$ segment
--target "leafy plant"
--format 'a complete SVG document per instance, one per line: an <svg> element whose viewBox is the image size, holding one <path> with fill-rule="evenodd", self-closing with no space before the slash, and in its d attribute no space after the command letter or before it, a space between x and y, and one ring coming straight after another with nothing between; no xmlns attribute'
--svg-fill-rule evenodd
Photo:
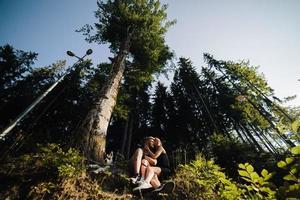
<svg viewBox="0 0 300 200"><path fill-rule="evenodd" d="M84 160L85 159L81 156L80 156L78 151L73 148L68 149L68 151L64 152L60 146L56 144L49 144L45 146L43 146L39 145L39 149L38 153L33 156L36 158L41 159L42 163L48 167L55 167L58 171L59 177L75 177L80 174L85 169L83 164Z"/></svg>
<svg viewBox="0 0 300 200"><path fill-rule="evenodd" d="M237 187L238 186L222 172L220 167L211 160L207 161L202 155L198 155L196 159L189 164L185 165L181 165L173 178L176 184L176 188L174 194L170 195L171 199L241 199L244 190Z"/></svg>
<svg viewBox="0 0 300 200"><path fill-rule="evenodd" d="M215 171L217 172L213 172L219 177L219 181L223 184L220 184L221 188L220 186L218 193L222 198L223 199L235 200L236 199L241 199L245 192L245 189L240 188L237 184L227 177L224 172L219 171Z"/></svg>
<svg viewBox="0 0 300 200"><path fill-rule="evenodd" d="M250 197L254 198L255 199L274 199L275 197L276 192L272 189L270 189L275 187L269 180L273 175L274 174L270 173L265 169L264 169L260 172L261 176L256 172L255 173L254 168L251 164L247 163L244 163L246 164L239 164L239 168L238 172L241 177L247 182L251 184L250 185L246 185L246 189Z"/></svg>
<svg viewBox="0 0 300 200"><path fill-rule="evenodd" d="M50 182L43 182L41 183L36 186L34 186L28 195L28 197L30 197L34 199L36 199L37 194L42 194L44 198L45 195L53 193L57 188L57 187L54 183Z"/></svg>
<svg viewBox="0 0 300 200"><path fill-rule="evenodd" d="M290 157L286 157L285 160L280 160L277 164L278 167L288 171L288 174L282 178L286 181L285 182L284 185L279 188L279 195L280 197L289 198L299 198L300 196L300 146L297 146L290 149L291 155Z"/></svg>
<svg viewBox="0 0 300 200"><path fill-rule="evenodd" d="M291 133L290 138L293 139L299 139L300 135L300 120L295 120L291 122L288 120L282 117L276 125L276 126L278 129L282 134Z"/></svg>

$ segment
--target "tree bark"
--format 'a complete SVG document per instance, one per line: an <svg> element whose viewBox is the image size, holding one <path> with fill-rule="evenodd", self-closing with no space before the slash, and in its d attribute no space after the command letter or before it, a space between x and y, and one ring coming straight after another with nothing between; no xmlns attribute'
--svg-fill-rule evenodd
<svg viewBox="0 0 300 200"><path fill-rule="evenodd" d="M134 117L133 113L129 118L130 119L129 128L128 139L127 144L126 159L129 159L130 157L130 153L132 141L133 128L134 124L134 119L133 115Z"/></svg>
<svg viewBox="0 0 300 200"><path fill-rule="evenodd" d="M124 132L123 141L122 142L121 153L125 158L125 147L127 139L128 131L129 119L130 121L129 116L128 119L126 119L125 127Z"/></svg>
<svg viewBox="0 0 300 200"><path fill-rule="evenodd" d="M115 106L119 88L123 75L125 68L125 59L128 54L130 46L130 34L122 44L119 52L113 61L111 73L108 80L102 88L98 98L89 111L87 115L80 126L78 130L79 131L78 135L80 135L78 143L79 147L83 152L85 156L89 159L93 159L102 163L105 153L107 130L114 106Z"/></svg>

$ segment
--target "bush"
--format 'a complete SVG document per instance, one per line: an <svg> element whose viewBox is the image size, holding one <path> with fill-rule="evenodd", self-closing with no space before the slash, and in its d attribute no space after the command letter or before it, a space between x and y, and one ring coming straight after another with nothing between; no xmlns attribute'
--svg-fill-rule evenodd
<svg viewBox="0 0 300 200"><path fill-rule="evenodd" d="M175 182L176 186L174 193L170 195L170 199L227 199L240 199L244 191L238 188L235 183L224 174L221 170L222 169L211 160L207 161L205 159L202 155L198 155L195 161L193 161L189 164L180 166L173 178Z"/></svg>
<svg viewBox="0 0 300 200"><path fill-rule="evenodd" d="M241 199L251 199L255 200L262 199L300 199L300 146L290 148L290 155L277 163L278 167L285 170L287 173L283 178L285 182L283 185L275 185L271 180L274 173L269 173L267 169L262 169L260 173L257 173L252 165L248 163L237 165L239 166L238 173L241 179L246 182L241 183L237 183L228 178L222 171L220 167L210 160L208 162L202 155L196 157L198 158L189 164L180 166L173 177L176 185L175 193L169 195L168 198L173 199L226 199L230 200Z"/></svg>
<svg viewBox="0 0 300 200"><path fill-rule="evenodd" d="M260 172L261 176L255 172L254 168L249 163L241 164L239 166L239 171L240 176L248 183L244 185L247 190L246 194L249 199L299 199L300 197L300 146L290 148L290 155L285 158L285 159L278 162L277 165L279 168L283 169L288 172L283 178L284 180L284 184L277 187L273 183L269 181L274 173L269 173L265 168Z"/></svg>
<svg viewBox="0 0 300 200"><path fill-rule="evenodd" d="M128 178L123 171L114 172L110 170L98 175L93 178L87 174L84 161L84 157L80 156L79 152L75 149L71 148L65 151L58 144L49 144L45 146L38 145L38 149L37 153L27 154L17 158L10 158L2 165L0 165L0 196L4 199L125 199L132 199L132 195L128 194Z"/></svg>
<svg viewBox="0 0 300 200"><path fill-rule="evenodd" d="M1 186L0 196L5 198L22 199L34 190L38 191L46 195L54 192L57 188L57 182L64 178L79 177L85 170L84 163L84 159L77 150L71 148L64 152L58 144L48 144L44 146L38 145L38 149L36 153L25 154L19 157L14 158L10 157L5 160L0 166L0 188Z"/></svg>
<svg viewBox="0 0 300 200"><path fill-rule="evenodd" d="M277 195L279 199L296 198L300 198L300 146L296 146L296 147L291 148L290 152L292 152L290 156L285 158L285 160L279 161L277 164L278 167L288 171L288 174L283 177L284 181L284 185L279 187L278 195Z"/></svg>
<svg viewBox="0 0 300 200"><path fill-rule="evenodd" d="M78 151L73 148L69 148L65 153L60 146L56 144L49 144L45 146L38 145L38 151L33 157L42 161L43 164L48 167L53 167L57 169L59 177L75 177L79 175L83 172L85 171L84 158L80 155Z"/></svg>
<svg viewBox="0 0 300 200"><path fill-rule="evenodd" d="M256 172L254 171L254 167L248 163L244 163L246 164L239 164L239 171L238 169L239 174L249 185L245 185L246 191L247 189L246 195L252 199L275 199L275 193L276 188L274 184L268 181L273 175L274 174L270 173L265 169L264 168L261 172L261 176Z"/></svg>

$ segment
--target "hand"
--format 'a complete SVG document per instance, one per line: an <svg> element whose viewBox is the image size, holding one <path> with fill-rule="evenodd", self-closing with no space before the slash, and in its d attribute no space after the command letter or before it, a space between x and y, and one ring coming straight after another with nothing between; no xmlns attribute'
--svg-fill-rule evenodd
<svg viewBox="0 0 300 200"><path fill-rule="evenodd" d="M144 155L144 159L149 160L147 161L151 164L149 165L156 165L157 164L157 160L150 157L146 155Z"/></svg>

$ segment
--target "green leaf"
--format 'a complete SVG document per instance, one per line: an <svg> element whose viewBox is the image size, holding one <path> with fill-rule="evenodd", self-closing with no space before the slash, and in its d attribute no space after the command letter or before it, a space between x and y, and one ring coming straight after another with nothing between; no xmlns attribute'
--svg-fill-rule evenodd
<svg viewBox="0 0 300 200"><path fill-rule="evenodd" d="M250 175L251 179L256 181L257 182L259 178L259 176L256 172L252 172Z"/></svg>
<svg viewBox="0 0 300 200"><path fill-rule="evenodd" d="M278 167L281 168L285 168L287 164L285 164L287 163L283 161L279 161L277 164Z"/></svg>
<svg viewBox="0 0 300 200"><path fill-rule="evenodd" d="M274 192L269 188L267 187L263 187L261 188L260 189L260 190L269 194L270 193L276 193Z"/></svg>
<svg viewBox="0 0 300 200"><path fill-rule="evenodd" d="M246 180L248 182L252 183L252 180L248 178L242 177L242 179Z"/></svg>
<svg viewBox="0 0 300 200"><path fill-rule="evenodd" d="M289 164L293 162L294 160L294 158L290 157L289 157L285 159L286 163Z"/></svg>
<svg viewBox="0 0 300 200"><path fill-rule="evenodd" d="M297 181L297 178L293 175L290 174L283 177L284 180L293 181Z"/></svg>
<svg viewBox="0 0 300 200"><path fill-rule="evenodd" d="M264 180L264 178L260 177L257 178L259 179L256 179L259 184L262 185L265 183Z"/></svg>
<svg viewBox="0 0 300 200"><path fill-rule="evenodd" d="M291 124L291 128L294 133L297 133L300 126L300 120L296 120Z"/></svg>
<svg viewBox="0 0 300 200"><path fill-rule="evenodd" d="M250 173L254 172L254 169L252 165L248 165L246 168L247 172Z"/></svg>
<svg viewBox="0 0 300 200"><path fill-rule="evenodd" d="M265 169L264 168L261 172L261 174L264 178L268 175L268 171Z"/></svg>
<svg viewBox="0 0 300 200"><path fill-rule="evenodd" d="M293 167L290 171L291 174L296 174L298 172L297 168Z"/></svg>
<svg viewBox="0 0 300 200"><path fill-rule="evenodd" d="M239 164L238 167L242 169L246 169L245 165L243 164Z"/></svg>
<svg viewBox="0 0 300 200"><path fill-rule="evenodd" d="M264 176L264 180L267 181L274 175L271 173L269 173L265 178Z"/></svg>
<svg viewBox="0 0 300 200"><path fill-rule="evenodd" d="M238 170L239 175L242 176L246 177L250 177L248 173L246 171L242 170Z"/></svg>
<svg viewBox="0 0 300 200"><path fill-rule="evenodd" d="M299 191L300 189L300 184L292 184L294 185L289 185L288 187L290 191Z"/></svg>
<svg viewBox="0 0 300 200"><path fill-rule="evenodd" d="M296 147L291 148L291 152L295 155L299 155L300 153L300 146L296 146Z"/></svg>

